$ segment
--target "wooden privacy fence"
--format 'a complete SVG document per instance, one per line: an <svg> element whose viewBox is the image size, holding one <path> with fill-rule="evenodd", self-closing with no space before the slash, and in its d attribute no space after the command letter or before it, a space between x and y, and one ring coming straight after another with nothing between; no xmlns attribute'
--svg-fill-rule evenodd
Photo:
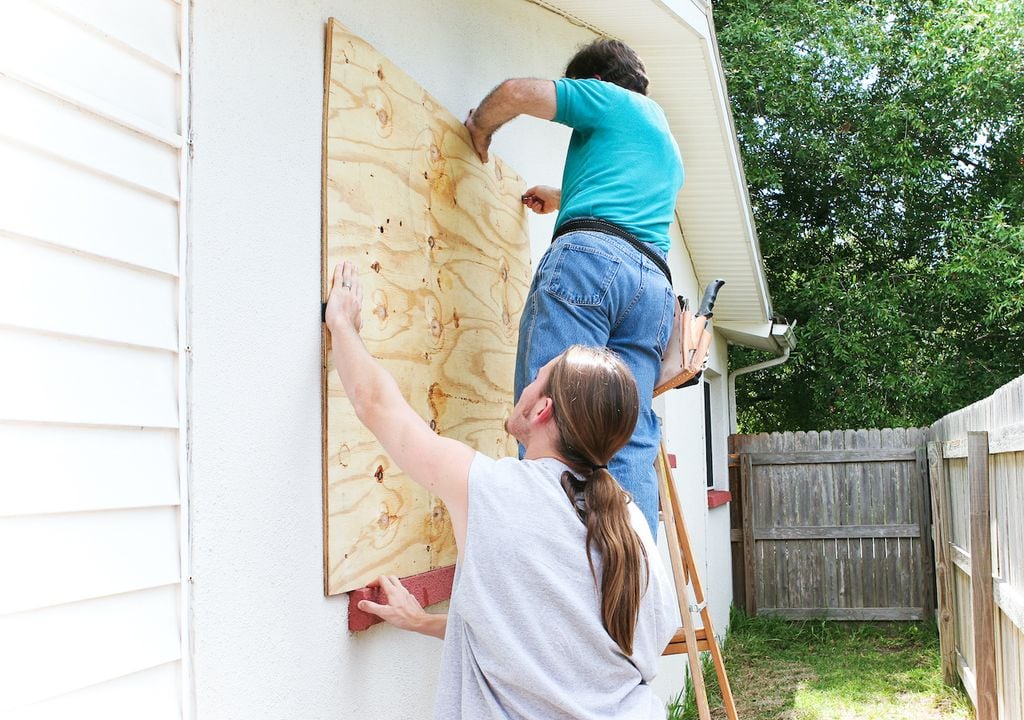
<svg viewBox="0 0 1024 720"><path fill-rule="evenodd" d="M952 685L959 676L974 703L978 720L1021 720L1024 716L1024 489L1024 376L998 390L989 398L943 418L932 426L933 441L929 443L937 564L940 647L944 680Z"/></svg>
<svg viewBox="0 0 1024 720"><path fill-rule="evenodd" d="M910 428L736 435L730 438L730 488L733 494L732 521L734 596L749 614L771 614L793 619L822 618L845 620L909 620L930 617L934 604L934 582L925 442L927 429Z"/></svg>

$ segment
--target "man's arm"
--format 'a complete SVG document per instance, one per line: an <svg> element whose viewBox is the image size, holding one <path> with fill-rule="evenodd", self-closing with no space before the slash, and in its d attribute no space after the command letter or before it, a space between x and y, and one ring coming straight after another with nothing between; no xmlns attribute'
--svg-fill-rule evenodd
<svg viewBox="0 0 1024 720"><path fill-rule="evenodd" d="M470 133L474 149L482 162L488 162L488 151L493 133L505 123L521 114L525 114L551 121L555 116L557 108L557 101L554 81L526 78L506 80L489 93L476 109L470 111L465 124Z"/></svg>
<svg viewBox="0 0 1024 720"><path fill-rule="evenodd" d="M380 604L367 600L360 601L358 605L359 609L376 615L385 621L399 628L443 639L445 635L447 622L447 614L434 614L425 612L417 600L401 583L397 577L382 575L368 586L379 586L384 592L387 604Z"/></svg>
<svg viewBox="0 0 1024 720"><path fill-rule="evenodd" d="M466 444L436 435L405 400L394 379L367 351L359 335L361 324L362 290L354 263L346 261L336 267L333 285L325 313L325 320L331 335L332 354L339 377L360 421L374 434L388 454L410 477L444 502L450 516L457 545L461 550L465 537L468 501L468 473L476 452Z"/></svg>

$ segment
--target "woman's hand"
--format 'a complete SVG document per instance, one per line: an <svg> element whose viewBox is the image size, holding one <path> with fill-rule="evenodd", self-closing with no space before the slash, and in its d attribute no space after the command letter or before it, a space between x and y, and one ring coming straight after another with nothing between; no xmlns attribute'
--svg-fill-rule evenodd
<svg viewBox="0 0 1024 720"><path fill-rule="evenodd" d="M358 277L358 270L355 264L347 260L336 266L334 273L333 286L330 293L325 314L325 323L333 336L346 327L351 327L357 334L361 328L361 315L363 295L362 287Z"/></svg>
<svg viewBox="0 0 1024 720"><path fill-rule="evenodd" d="M443 639L446 627L447 616L442 614L433 614L425 612L414 596L404 587L396 576L382 575L376 580L370 583L370 587L377 586L383 591L387 604L381 604L366 600L359 601L358 608L362 611L376 615L390 624L402 629L429 635Z"/></svg>

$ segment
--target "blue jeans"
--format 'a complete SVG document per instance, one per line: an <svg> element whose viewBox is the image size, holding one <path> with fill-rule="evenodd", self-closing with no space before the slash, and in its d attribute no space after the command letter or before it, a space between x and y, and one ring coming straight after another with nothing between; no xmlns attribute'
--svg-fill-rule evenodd
<svg viewBox="0 0 1024 720"><path fill-rule="evenodd" d="M589 230L566 233L555 241L540 261L521 316L515 378L515 400L535 377L541 367L572 344L605 346L617 353L633 373L638 386L640 406L638 420L632 438L609 463L609 469L643 513L656 537L658 520L658 489L654 463L660 443L660 421L651 407L654 386L660 370L661 358L668 341L676 301L669 281L650 259L617 236Z"/></svg>

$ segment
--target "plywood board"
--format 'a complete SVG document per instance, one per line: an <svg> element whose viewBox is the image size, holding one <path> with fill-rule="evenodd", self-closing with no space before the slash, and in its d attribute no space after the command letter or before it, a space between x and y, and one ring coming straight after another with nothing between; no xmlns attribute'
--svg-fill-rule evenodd
<svg viewBox="0 0 1024 720"><path fill-rule="evenodd" d="M324 297L331 269L344 258L358 262L365 292L362 336L370 352L395 376L404 396L437 433L463 441L491 456L513 455L516 444L503 432L503 421L511 410L514 363L519 319L530 279L528 230L521 198L525 183L497 156L482 165L474 154L462 123L373 47L331 19L328 28L325 76L324 166ZM326 594L337 594L362 586L381 573L405 576L453 564L456 550L444 505L400 473L370 433L358 421L335 373L326 336L324 344L324 546Z"/></svg>

